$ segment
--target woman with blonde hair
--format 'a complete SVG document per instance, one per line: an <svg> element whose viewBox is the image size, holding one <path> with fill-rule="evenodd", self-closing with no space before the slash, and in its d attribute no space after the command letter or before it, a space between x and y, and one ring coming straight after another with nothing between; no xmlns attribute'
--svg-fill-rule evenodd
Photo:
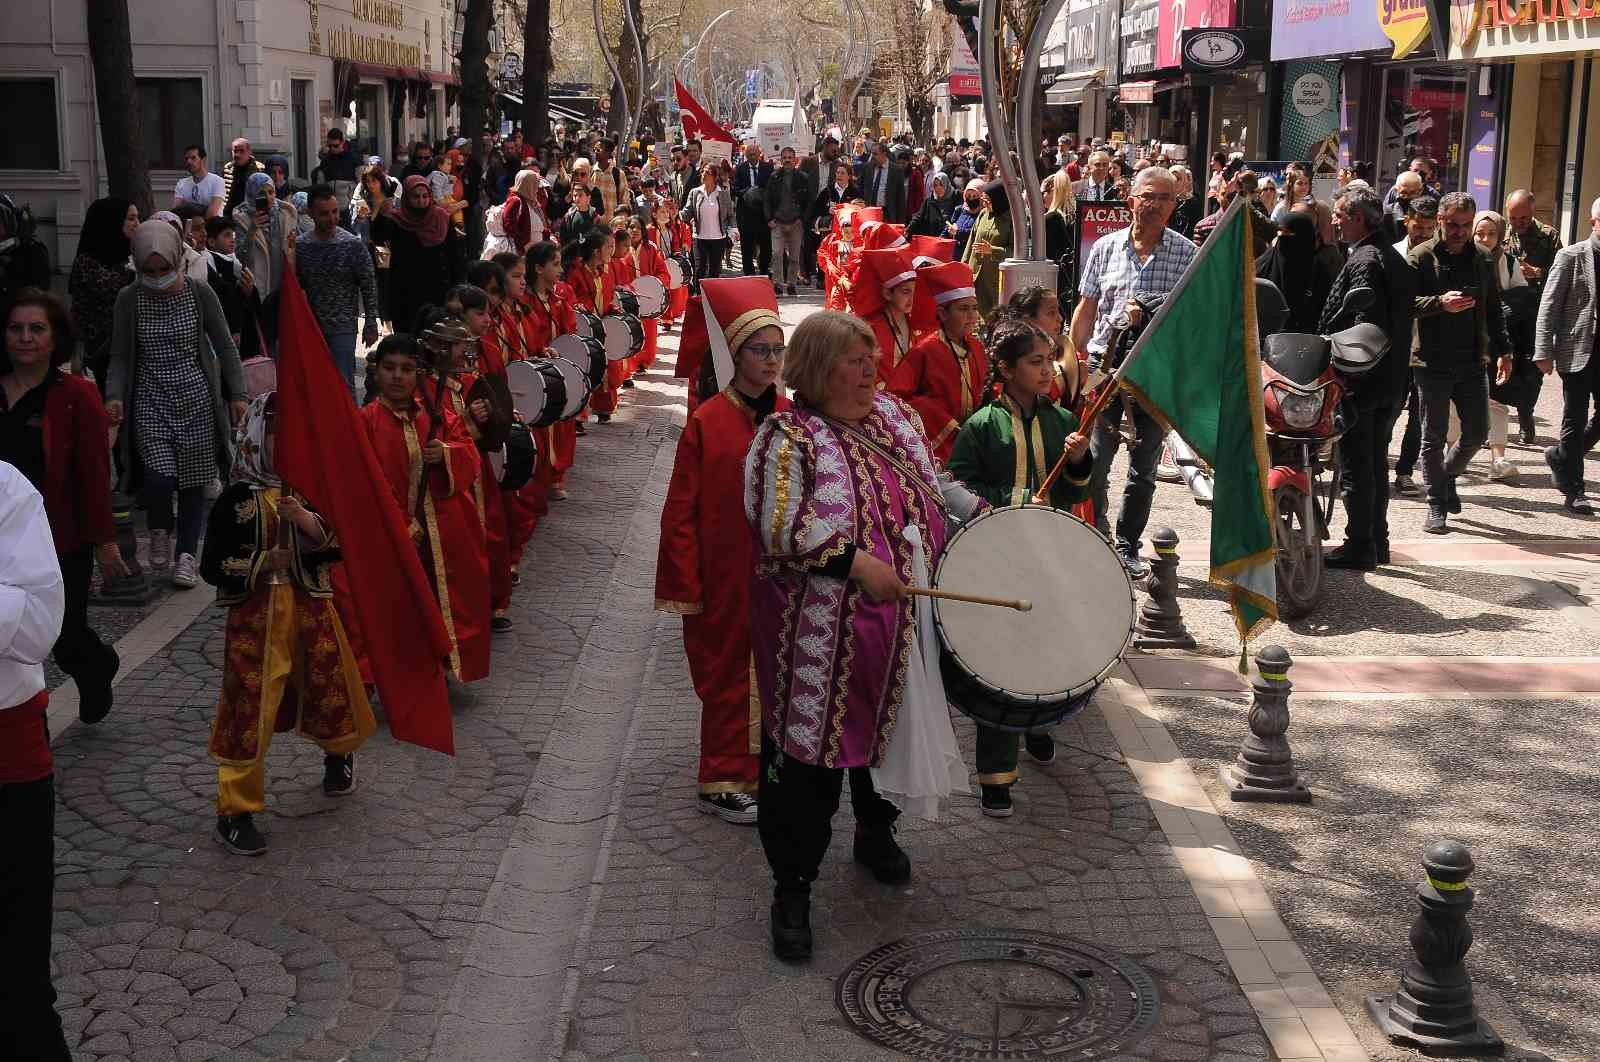
<svg viewBox="0 0 1600 1062"><path fill-rule="evenodd" d="M1072 234L1076 219L1076 200L1069 180L1060 179L1049 182L1049 199L1045 216L1045 257L1058 265L1057 292L1061 293L1068 281L1072 248Z"/></svg>
<svg viewBox="0 0 1600 1062"><path fill-rule="evenodd" d="M1486 210L1476 213L1473 230L1474 242L1490 259L1505 306L1507 332L1511 340L1512 352L1489 366L1489 423L1490 479L1502 482L1514 482L1518 477L1517 467L1505 459L1508 436L1509 409L1525 401L1529 385L1539 383L1538 370L1532 365L1533 328L1538 305L1537 294L1527 283L1517 259L1506 253L1505 239L1508 227L1506 217L1494 211Z"/></svg>

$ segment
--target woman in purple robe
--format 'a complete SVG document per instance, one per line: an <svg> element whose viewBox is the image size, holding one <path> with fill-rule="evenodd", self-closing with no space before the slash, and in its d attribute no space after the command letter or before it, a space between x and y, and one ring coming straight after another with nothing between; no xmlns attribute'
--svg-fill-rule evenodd
<svg viewBox="0 0 1600 1062"><path fill-rule="evenodd" d="M751 605L753 649L763 716L758 829L776 881L771 926L775 953L787 962L810 959L809 893L828 845L846 769L856 823L854 857L890 885L909 879L910 861L893 837L900 809L878 791L890 792L906 809L928 818L938 799L967 782L951 730L929 623L920 619L908 586L922 582L945 544L947 518L965 519L984 503L936 470L920 420L907 404L877 387L877 350L872 330L852 315L824 311L807 318L793 333L784 367L795 405L763 423L746 458L745 509L759 542Z"/></svg>

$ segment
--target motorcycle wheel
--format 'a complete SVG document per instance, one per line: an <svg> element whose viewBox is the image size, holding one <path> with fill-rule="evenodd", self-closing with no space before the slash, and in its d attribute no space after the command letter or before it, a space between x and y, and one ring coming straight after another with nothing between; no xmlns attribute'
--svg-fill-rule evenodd
<svg viewBox="0 0 1600 1062"><path fill-rule="evenodd" d="M1319 526L1306 526L1304 497L1299 490L1284 484L1275 489L1277 555L1276 560L1277 594L1281 619L1291 619L1303 617L1312 611L1319 595L1324 565L1322 535Z"/></svg>
<svg viewBox="0 0 1600 1062"><path fill-rule="evenodd" d="M1155 471L1155 477L1159 482L1174 483L1182 482L1182 475L1180 466L1168 447L1164 443L1163 445Z"/></svg>

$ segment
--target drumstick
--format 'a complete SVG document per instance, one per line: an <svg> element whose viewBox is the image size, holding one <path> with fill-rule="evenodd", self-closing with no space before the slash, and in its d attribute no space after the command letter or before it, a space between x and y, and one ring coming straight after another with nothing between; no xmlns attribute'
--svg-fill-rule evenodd
<svg viewBox="0 0 1600 1062"><path fill-rule="evenodd" d="M1032 611L1032 602L1027 599L1005 599L918 587L908 587L907 592L912 595L1008 608L1023 612Z"/></svg>

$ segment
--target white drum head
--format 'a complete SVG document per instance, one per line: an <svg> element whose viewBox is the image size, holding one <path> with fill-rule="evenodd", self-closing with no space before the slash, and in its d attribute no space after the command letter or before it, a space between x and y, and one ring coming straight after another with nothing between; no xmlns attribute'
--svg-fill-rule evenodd
<svg viewBox="0 0 1600 1062"><path fill-rule="evenodd" d="M641 318L650 319L658 318L665 311L668 299L667 287L655 276L641 276L632 285L638 304L638 314Z"/></svg>
<svg viewBox="0 0 1600 1062"><path fill-rule="evenodd" d="M602 319L603 329L603 343L608 361L620 361L634 354L634 335L627 319L616 315L608 315Z"/></svg>
<svg viewBox="0 0 1600 1062"><path fill-rule="evenodd" d="M545 364L555 367L561 374L566 386L566 403L561 419L565 419L575 416L583 407L590 393L590 387L584 369L576 364L561 357L546 360Z"/></svg>
<svg viewBox="0 0 1600 1062"><path fill-rule="evenodd" d="M576 334L590 338L601 339L603 334L603 328L601 324L601 318L587 310L579 308L574 311L577 325Z"/></svg>
<svg viewBox="0 0 1600 1062"><path fill-rule="evenodd" d="M938 599L932 601L944 644L969 674L1013 695L1054 697L1097 684L1119 660L1131 638L1135 619L1133 588L1114 549L1094 529L1068 514L1042 506L1000 508L985 512L961 528L950 540L934 576L936 589L1033 602L1031 612Z"/></svg>
<svg viewBox="0 0 1600 1062"><path fill-rule="evenodd" d="M674 290L683 287L686 282L685 272L680 262L675 258L669 258L666 263L666 267L669 278L669 287Z"/></svg>
<svg viewBox="0 0 1600 1062"><path fill-rule="evenodd" d="M526 423L537 423L540 419L546 403L544 379L534 363L526 361L516 361L507 365L505 371L514 409L520 414Z"/></svg>

